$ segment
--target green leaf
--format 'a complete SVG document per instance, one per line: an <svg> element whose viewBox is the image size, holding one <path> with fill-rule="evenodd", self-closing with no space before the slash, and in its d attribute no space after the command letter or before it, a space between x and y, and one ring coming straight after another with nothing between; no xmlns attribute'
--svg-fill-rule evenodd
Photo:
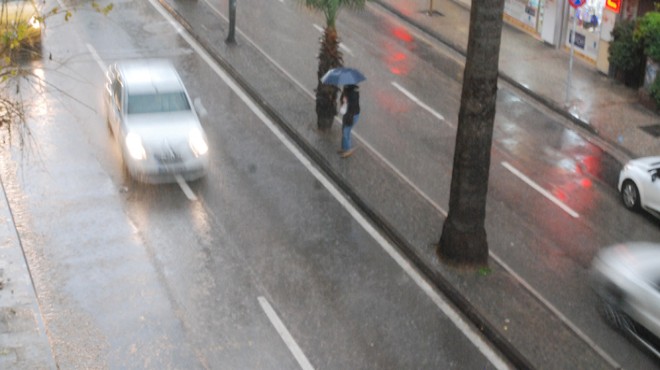
<svg viewBox="0 0 660 370"><path fill-rule="evenodd" d="M651 12L648 12L641 18L638 21L637 27L634 33L635 40L643 44L645 55L657 61L660 61L660 12L655 11Z"/></svg>
<svg viewBox="0 0 660 370"><path fill-rule="evenodd" d="M114 7L114 4L112 3L103 8L101 12L102 14L107 16Z"/></svg>

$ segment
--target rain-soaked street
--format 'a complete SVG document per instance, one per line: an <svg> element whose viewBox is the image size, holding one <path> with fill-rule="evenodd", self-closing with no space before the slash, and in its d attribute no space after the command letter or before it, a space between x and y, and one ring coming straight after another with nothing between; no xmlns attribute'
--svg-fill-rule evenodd
<svg viewBox="0 0 660 370"><path fill-rule="evenodd" d="M258 107L156 1L122 0L107 17L91 12L78 12L68 23L53 19L44 40L44 60L32 61L34 72L49 84L24 89L30 132L26 144L3 147L0 173L22 242L55 360L60 368L383 369L431 368L444 369L507 368L507 361L387 242L353 205L350 199ZM615 188L620 164L590 138L505 84L500 85L493 147L487 225L491 255L593 347L624 368L653 368L654 360L607 325L596 311L596 299L588 287L588 267L600 247L631 239L659 240L658 221L630 213L621 206ZM461 84L462 58L438 43L430 41L375 5L358 14L342 12L339 23L345 64L368 72L368 80L361 88L362 115L355 133L359 156L373 156L441 214L446 214ZM164 57L174 62L194 102L210 142L210 169L205 179L189 183L147 186L127 178L116 141L107 126L102 98L106 67L117 60ZM242 39L259 49L275 69L308 95L309 110L313 109L319 29L324 19L290 1L240 0L238 25ZM223 39L227 1L171 1L199 17L188 21ZM338 139L320 136L325 145L336 145ZM219 25L203 23L214 16ZM290 92L280 91L284 101Z"/></svg>
<svg viewBox="0 0 660 370"><path fill-rule="evenodd" d="M416 272L400 267L365 230L364 222L350 215L356 212L337 201L343 198L323 176L310 174L311 164L302 163L286 139L280 140L252 110L253 104L245 101L200 54L179 37L174 27L147 2L120 2L109 18L89 13L49 34L46 46L56 59L68 60L58 69L35 61L35 68L49 83L63 90L29 95L31 139L23 151L30 156L7 164L2 172L32 272L53 351L60 368L294 368L311 364L318 368L357 368L456 367L493 368L502 362L478 336L473 342L463 333L465 322L456 326L415 282ZM115 141L107 129L101 99L105 66L119 58L169 57L176 63L202 116L211 146L211 167L206 179L191 184L154 186L138 184L124 177Z"/></svg>

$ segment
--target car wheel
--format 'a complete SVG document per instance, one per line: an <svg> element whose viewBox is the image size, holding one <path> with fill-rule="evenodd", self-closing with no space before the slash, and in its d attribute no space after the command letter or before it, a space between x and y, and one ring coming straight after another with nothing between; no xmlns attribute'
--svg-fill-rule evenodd
<svg viewBox="0 0 660 370"><path fill-rule="evenodd" d="M623 184L621 190L621 198L625 207L630 210L640 210L640 197L638 189L634 182L630 180L626 180Z"/></svg>
<svg viewBox="0 0 660 370"><path fill-rule="evenodd" d="M600 298L600 312L608 324L618 330L628 333L635 333L636 331L633 320L626 314L619 309L623 303L624 299L623 293L618 289L614 287L607 287L604 291Z"/></svg>

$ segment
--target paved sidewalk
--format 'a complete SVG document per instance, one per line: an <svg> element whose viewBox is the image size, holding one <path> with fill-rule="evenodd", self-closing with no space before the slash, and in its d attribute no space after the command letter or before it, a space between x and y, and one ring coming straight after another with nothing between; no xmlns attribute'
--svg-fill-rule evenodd
<svg viewBox="0 0 660 370"><path fill-rule="evenodd" d="M12 214L9 207L3 185L0 178L0 369L56 369L55 364L34 289L22 250Z"/></svg>
<svg viewBox="0 0 660 370"><path fill-rule="evenodd" d="M500 57L500 75L502 79L525 91L545 105L568 118L597 137L618 160L624 161L631 157L660 155L660 140L643 129L649 126L660 125L660 116L639 104L636 90L628 88L597 71L594 66L576 57L574 61L571 81L570 104L566 106L566 87L570 52L549 45L505 23L503 30ZM428 0L374 0L439 40L443 41L464 55L466 50L469 30L469 9L459 0L434 0L434 10L442 15L428 16Z"/></svg>

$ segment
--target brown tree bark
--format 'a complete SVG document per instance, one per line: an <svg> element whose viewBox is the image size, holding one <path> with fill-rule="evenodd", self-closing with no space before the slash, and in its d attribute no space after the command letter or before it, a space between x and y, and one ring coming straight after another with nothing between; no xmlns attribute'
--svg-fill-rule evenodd
<svg viewBox="0 0 660 370"><path fill-rule="evenodd" d="M504 0L472 0L468 46L460 108L452 174L448 216L444 223L437 253L440 259L449 264L470 267L486 266L488 259L488 246L485 228L485 217L488 186L491 148L496 105L499 53L501 38Z"/></svg>
<svg viewBox="0 0 660 370"><path fill-rule="evenodd" d="M322 84L320 80L326 72L333 68L340 67L343 65L343 57L339 47L339 40L336 29L332 26L327 26L320 42L321 45L319 53L319 64L317 72L316 107L318 129L322 131L327 131L331 129L337 110L337 98L338 88L334 86Z"/></svg>

